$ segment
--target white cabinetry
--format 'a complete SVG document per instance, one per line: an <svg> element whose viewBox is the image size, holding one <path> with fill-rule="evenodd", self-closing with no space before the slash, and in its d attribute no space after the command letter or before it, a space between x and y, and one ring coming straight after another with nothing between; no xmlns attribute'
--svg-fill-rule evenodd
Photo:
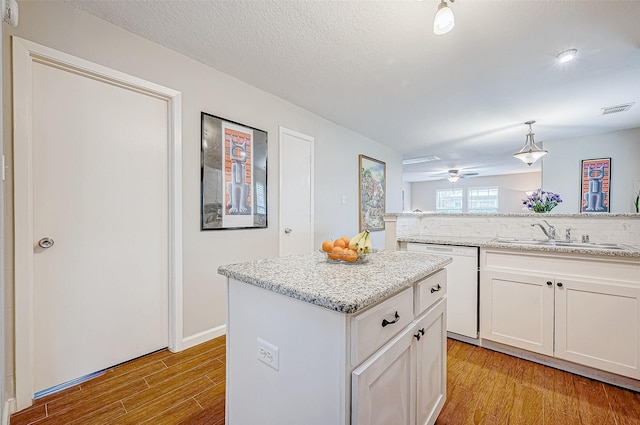
<svg viewBox="0 0 640 425"><path fill-rule="evenodd" d="M352 425L413 425L433 425L444 404L446 397L446 298L441 298L437 303L356 369L352 372Z"/></svg>
<svg viewBox="0 0 640 425"><path fill-rule="evenodd" d="M640 262L622 257L600 257L571 255L561 256L528 252L524 253L494 250L482 250L481 255L481 338L505 344L636 379L640 379Z"/></svg>
<svg viewBox="0 0 640 425"><path fill-rule="evenodd" d="M344 314L275 293L229 278L228 286L227 387L227 425L239 425L259 423L285 425L389 425L434 425L446 398L446 270L440 270L385 300L354 314ZM256 359L257 339L265 341L278 349L279 364L270 366Z"/></svg>

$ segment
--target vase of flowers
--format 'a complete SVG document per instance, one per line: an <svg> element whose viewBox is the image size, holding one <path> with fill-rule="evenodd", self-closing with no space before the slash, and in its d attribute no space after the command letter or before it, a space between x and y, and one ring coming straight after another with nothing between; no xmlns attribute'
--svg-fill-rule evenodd
<svg viewBox="0 0 640 425"><path fill-rule="evenodd" d="M552 210L555 206L562 202L560 195L547 191L543 191L542 189L538 189L525 198L523 200L523 204L531 211L542 213L548 212Z"/></svg>

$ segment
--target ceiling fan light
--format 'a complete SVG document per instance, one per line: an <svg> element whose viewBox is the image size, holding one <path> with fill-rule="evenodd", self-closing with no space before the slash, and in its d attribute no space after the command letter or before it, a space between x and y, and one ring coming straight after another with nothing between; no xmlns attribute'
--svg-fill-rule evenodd
<svg viewBox="0 0 640 425"><path fill-rule="evenodd" d="M446 34L454 28L455 24L455 19L452 11L444 0L442 0L438 7L438 10L435 16L434 21L434 34L439 35Z"/></svg>
<svg viewBox="0 0 640 425"><path fill-rule="evenodd" d="M544 156L548 153L547 151L542 149L535 144L533 136L534 136L531 126L536 121L529 121L524 124L529 125L529 132L526 136L525 144L522 149L513 155L516 158L521 160L525 163L530 166L534 163L539 159Z"/></svg>
<svg viewBox="0 0 640 425"><path fill-rule="evenodd" d="M450 182L454 183L458 181L460 177L461 176L456 175L452 175L447 178Z"/></svg>

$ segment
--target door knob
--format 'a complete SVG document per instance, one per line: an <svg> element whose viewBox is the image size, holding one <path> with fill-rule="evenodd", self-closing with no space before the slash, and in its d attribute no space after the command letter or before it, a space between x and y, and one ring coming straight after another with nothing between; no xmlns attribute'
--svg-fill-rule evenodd
<svg viewBox="0 0 640 425"><path fill-rule="evenodd" d="M292 231L292 229L290 228L285 228L284 230L285 234L290 234Z"/></svg>
<svg viewBox="0 0 640 425"><path fill-rule="evenodd" d="M46 237L39 240L38 245L42 248L47 249L53 246L54 244L54 240L50 238Z"/></svg>

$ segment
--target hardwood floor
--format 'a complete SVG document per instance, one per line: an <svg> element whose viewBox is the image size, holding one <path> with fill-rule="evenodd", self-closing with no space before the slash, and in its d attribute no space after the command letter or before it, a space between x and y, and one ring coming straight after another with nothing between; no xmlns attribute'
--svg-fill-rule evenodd
<svg viewBox="0 0 640 425"><path fill-rule="evenodd" d="M556 425L640 425L640 394L499 353L448 339L448 400L435 425ZM121 365L92 380L39 400L30 408L11 416L11 425L44 424L102 425L139 424L182 425L223 425L225 398L225 338L221 337L177 354L164 350Z"/></svg>
<svg viewBox="0 0 640 425"><path fill-rule="evenodd" d="M496 352L449 339L447 359L447 402L435 425L472 425L516 424L529 425L640 425L640 394L562 371Z"/></svg>
<svg viewBox="0 0 640 425"><path fill-rule="evenodd" d="M225 386L225 338L224 336L178 353L163 350L118 366L91 380L38 400L29 408L12 415L10 425L36 424L41 425L100 425L115 424L192 425L200 424L215 425L224 424Z"/></svg>

